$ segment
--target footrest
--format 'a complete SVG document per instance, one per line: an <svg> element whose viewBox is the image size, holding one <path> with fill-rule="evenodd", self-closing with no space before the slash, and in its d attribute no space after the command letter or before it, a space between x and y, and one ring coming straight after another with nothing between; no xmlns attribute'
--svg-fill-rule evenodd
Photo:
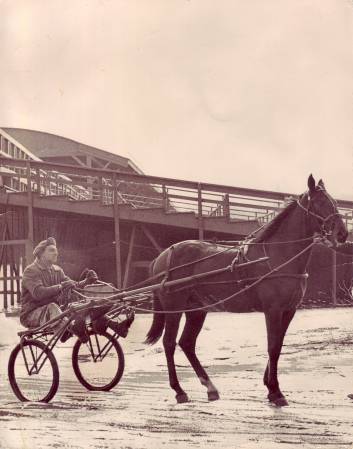
<svg viewBox="0 0 353 449"><path fill-rule="evenodd" d="M54 331L42 331L40 332L33 329L34 330L30 329L27 330L18 332L17 334L19 337L26 336L32 336L35 334L40 334L41 336L48 335L53 335L54 333Z"/></svg>
<svg viewBox="0 0 353 449"><path fill-rule="evenodd" d="M31 331L27 330L25 331L21 331L16 334L20 337L21 337L25 335L31 335L32 333Z"/></svg>

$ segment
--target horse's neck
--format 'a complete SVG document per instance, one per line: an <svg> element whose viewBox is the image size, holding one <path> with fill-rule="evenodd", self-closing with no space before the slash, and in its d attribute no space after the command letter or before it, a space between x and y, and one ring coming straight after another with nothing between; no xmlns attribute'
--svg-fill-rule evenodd
<svg viewBox="0 0 353 449"><path fill-rule="evenodd" d="M272 262L272 266L277 266L293 257L302 251L311 243L310 239L313 235L306 223L307 217L297 206L293 211L280 225L276 231L266 240L266 251ZM286 271L295 272L304 272L311 252L309 250L293 261L286 269ZM287 244L276 244L276 242L292 242Z"/></svg>

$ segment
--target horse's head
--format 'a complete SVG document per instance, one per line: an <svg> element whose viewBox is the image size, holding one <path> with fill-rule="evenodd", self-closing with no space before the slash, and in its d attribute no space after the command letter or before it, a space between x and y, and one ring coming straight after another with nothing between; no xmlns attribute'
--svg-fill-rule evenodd
<svg viewBox="0 0 353 449"><path fill-rule="evenodd" d="M335 246L339 243L344 243L348 237L348 232L341 215L338 210L336 201L329 195L325 188L323 181L321 180L316 184L315 180L311 174L308 179L308 192L304 194L298 202L299 206L306 211L309 221L313 233L317 232L324 236Z"/></svg>

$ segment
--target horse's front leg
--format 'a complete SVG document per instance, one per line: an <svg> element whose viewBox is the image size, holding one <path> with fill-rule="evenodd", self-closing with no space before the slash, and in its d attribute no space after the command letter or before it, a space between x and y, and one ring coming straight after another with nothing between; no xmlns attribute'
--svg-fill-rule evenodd
<svg viewBox="0 0 353 449"><path fill-rule="evenodd" d="M278 406L284 406L288 405L286 400L279 387L278 376L277 377L278 361L280 356L284 338L289 325L295 313L295 310L285 311L274 309L265 312L266 324L267 329L268 351L269 358L264 377L264 383L267 387L269 392L268 397L269 401Z"/></svg>
<svg viewBox="0 0 353 449"><path fill-rule="evenodd" d="M283 345L283 341L290 323L292 320L296 312L296 308L294 308L294 309L283 312L282 317L282 347ZM264 385L268 387L269 381L269 363L268 361L264 374L263 381Z"/></svg>

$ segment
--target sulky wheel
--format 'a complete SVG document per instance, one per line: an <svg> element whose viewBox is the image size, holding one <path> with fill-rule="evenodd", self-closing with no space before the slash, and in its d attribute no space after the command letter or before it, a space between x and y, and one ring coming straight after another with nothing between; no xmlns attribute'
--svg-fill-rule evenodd
<svg viewBox="0 0 353 449"><path fill-rule="evenodd" d="M59 371L57 362L53 353L43 342L33 339L29 339L17 345L11 353L8 365L8 375L10 384L14 393L19 400L25 402L29 401L40 402L49 402L56 394L59 384Z"/></svg>
<svg viewBox="0 0 353 449"><path fill-rule="evenodd" d="M87 343L83 343L78 339L73 347L72 358L72 363L74 371L80 383L89 390L96 391L110 391L120 380L123 373L125 364L123 351L116 338L106 332L99 334L93 333L92 330L89 334L89 339Z"/></svg>

